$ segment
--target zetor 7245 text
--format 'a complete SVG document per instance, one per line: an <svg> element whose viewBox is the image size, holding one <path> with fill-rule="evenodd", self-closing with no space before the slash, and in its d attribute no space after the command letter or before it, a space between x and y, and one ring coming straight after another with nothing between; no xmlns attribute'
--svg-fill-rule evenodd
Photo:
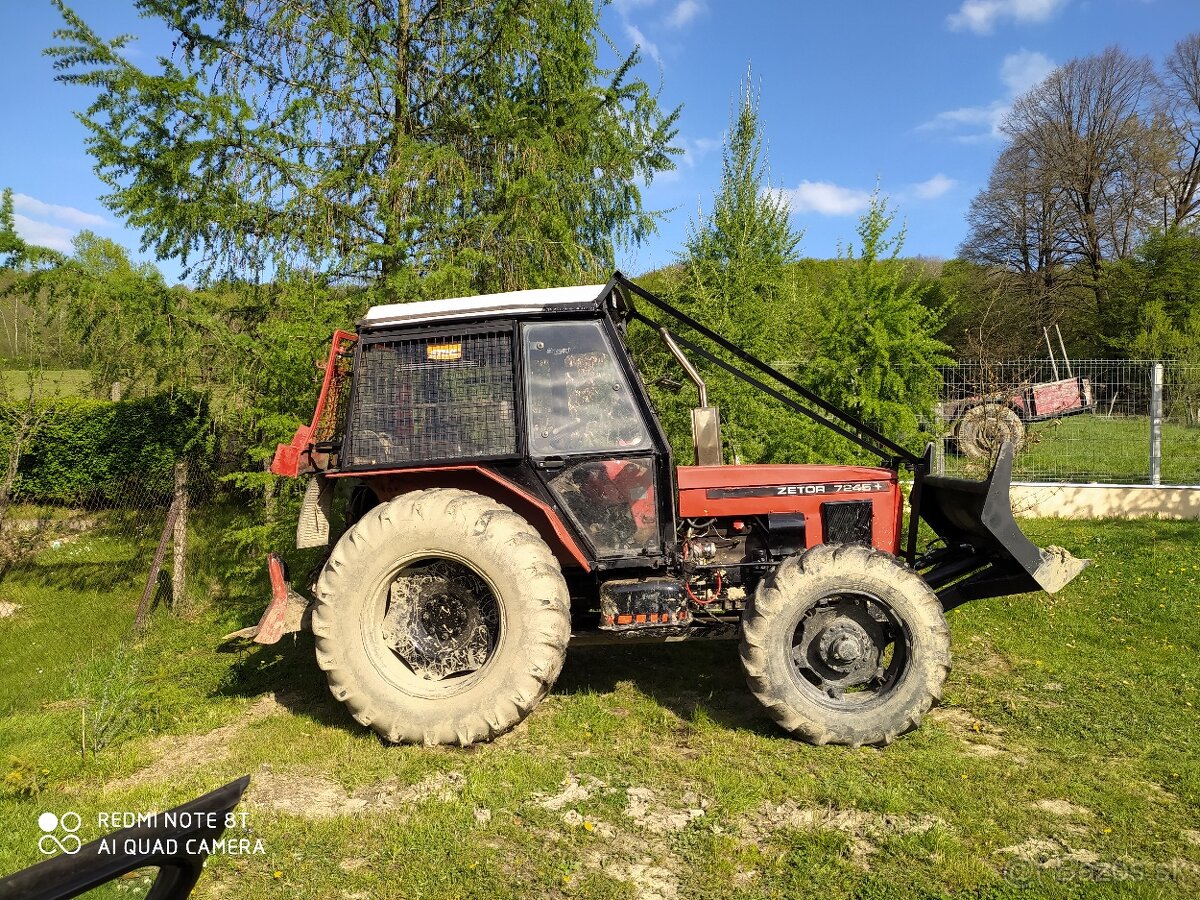
<svg viewBox="0 0 1200 900"><path fill-rule="evenodd" d="M467 744L494 738L528 716L558 676L569 643L737 636L750 689L784 730L814 743L885 744L914 727L940 696L951 661L945 611L968 600L1064 587L1087 563L1058 548L1038 549L1019 530L1009 508L1012 447L1002 446L986 481L931 476L929 451L919 457L617 273L608 283L372 307L354 333L335 334L315 415L274 457L273 473L309 477L297 533L298 547L333 544L307 599L290 587L277 555L270 558L273 599L258 626L237 634L270 644L286 632L310 628L333 695L388 741ZM694 360L738 378L878 457L880 466L724 465L718 416ZM625 340L633 323L649 326L700 395L692 416L695 465L677 465ZM899 472L911 470L910 511L905 524ZM928 548L917 548L919 519L938 536Z"/></svg>

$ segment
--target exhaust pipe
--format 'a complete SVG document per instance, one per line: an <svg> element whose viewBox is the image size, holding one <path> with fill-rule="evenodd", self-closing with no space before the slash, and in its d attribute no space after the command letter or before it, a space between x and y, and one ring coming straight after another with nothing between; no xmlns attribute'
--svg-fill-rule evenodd
<svg viewBox="0 0 1200 900"><path fill-rule="evenodd" d="M915 562L924 579L937 593L945 610L971 600L1042 590L1052 594L1064 587L1089 565L1091 560L1079 559L1060 547L1039 548L1023 533L1013 517L1010 500L1013 453L1012 443L1004 442L988 479L978 481L916 473L921 483L913 488L920 507L916 510L945 544Z"/></svg>
<svg viewBox="0 0 1200 900"><path fill-rule="evenodd" d="M719 466L723 464L723 454L720 427L719 409L708 405L706 384L698 372L665 327L658 327L658 333L669 351L698 389L698 407L692 409L692 434L697 466Z"/></svg>

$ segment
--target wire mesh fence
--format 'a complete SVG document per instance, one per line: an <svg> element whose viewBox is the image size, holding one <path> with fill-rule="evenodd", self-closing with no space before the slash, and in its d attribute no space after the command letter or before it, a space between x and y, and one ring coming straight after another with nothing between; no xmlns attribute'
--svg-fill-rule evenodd
<svg viewBox="0 0 1200 900"><path fill-rule="evenodd" d="M993 363L963 363L943 370L944 386L937 427L942 452L939 456L944 472L977 477L1000 440L1011 439L1020 447L1014 463L1014 480L1086 483L1200 485L1200 366L1148 360L1074 360L1024 359Z"/></svg>

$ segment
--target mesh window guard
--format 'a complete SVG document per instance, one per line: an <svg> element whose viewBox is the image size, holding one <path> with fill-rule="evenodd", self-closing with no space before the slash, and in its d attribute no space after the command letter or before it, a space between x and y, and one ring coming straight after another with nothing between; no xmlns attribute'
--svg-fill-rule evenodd
<svg viewBox="0 0 1200 900"><path fill-rule="evenodd" d="M511 332L507 330L473 334L428 336L364 343L358 360L343 465L355 467L508 455L516 452L515 403Z"/></svg>

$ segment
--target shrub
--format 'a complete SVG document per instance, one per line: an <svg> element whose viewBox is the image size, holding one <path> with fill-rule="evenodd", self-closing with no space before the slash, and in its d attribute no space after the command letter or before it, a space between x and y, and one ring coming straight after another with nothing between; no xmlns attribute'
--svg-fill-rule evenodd
<svg viewBox="0 0 1200 900"><path fill-rule="evenodd" d="M88 506L136 506L160 503L171 494L175 462L188 457L194 473L201 474L211 468L212 444L206 399L198 394L164 394L114 403L74 397L36 402L41 407L38 426L21 453L13 495L21 501ZM0 452L8 452L11 435L1 434Z"/></svg>

